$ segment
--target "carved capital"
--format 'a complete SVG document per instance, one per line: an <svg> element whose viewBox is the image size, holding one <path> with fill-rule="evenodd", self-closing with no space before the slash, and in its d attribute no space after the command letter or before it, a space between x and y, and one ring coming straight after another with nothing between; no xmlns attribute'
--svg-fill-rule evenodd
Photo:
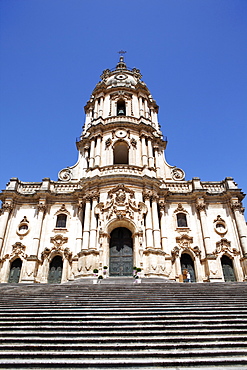
<svg viewBox="0 0 247 370"><path fill-rule="evenodd" d="M92 201L90 200L95 199L97 200L99 198L100 194L98 190L95 190L91 191L87 192L87 193L84 198L87 201Z"/></svg>
<svg viewBox="0 0 247 370"><path fill-rule="evenodd" d="M6 201L2 204L2 209L1 207L2 212L8 212L10 213L12 211L13 207L12 202Z"/></svg>
<svg viewBox="0 0 247 370"><path fill-rule="evenodd" d="M205 200L204 202L204 198L197 198L196 203L196 207L199 212L201 211L205 211L206 205Z"/></svg>
<svg viewBox="0 0 247 370"><path fill-rule="evenodd" d="M151 199L153 195L152 191L150 190L144 190L143 193L143 198L144 200Z"/></svg>
<svg viewBox="0 0 247 370"><path fill-rule="evenodd" d="M230 204L233 211L238 211L243 214L244 212L244 207L243 207L241 202L237 199L231 199L231 200Z"/></svg>

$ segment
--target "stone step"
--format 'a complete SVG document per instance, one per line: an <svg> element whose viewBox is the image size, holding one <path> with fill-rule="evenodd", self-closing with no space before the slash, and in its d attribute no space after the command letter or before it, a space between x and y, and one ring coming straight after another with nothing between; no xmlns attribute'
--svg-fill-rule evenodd
<svg viewBox="0 0 247 370"><path fill-rule="evenodd" d="M40 323L23 323L18 324L18 322L12 324L8 323L8 325L0 325L0 331L3 332L7 330L13 330L17 331L26 330L34 330L36 327L40 330L55 330L59 331L64 330L78 330L82 331L95 330L97 327L97 331L108 330L131 330L135 331L140 329L140 326L144 330L163 330L169 328L169 330L187 330L206 329L210 330L212 329L216 330L217 329L223 330L229 328L229 323L218 322L213 324L211 322L207 323L202 322L200 323L196 322L192 322L189 326L187 322L183 323L172 322L170 323L152 323L148 322L144 324L143 322L138 323L120 322L115 322L107 323L102 322L98 323L91 322L85 323L83 319L81 322L73 323L68 322L68 323L61 322L58 326L58 323L55 325ZM240 329L247 330L246 323L234 323L232 326L233 329Z"/></svg>
<svg viewBox="0 0 247 370"><path fill-rule="evenodd" d="M133 284L130 277L127 284L121 285L117 279L97 285L89 283L71 283L63 285L10 285L0 286L0 368L19 369L70 369L83 368L87 369L114 368L120 369L175 368L206 366L211 369L216 366L237 368L247 366L247 284L170 284L162 282L138 284Z"/></svg>
<svg viewBox="0 0 247 370"><path fill-rule="evenodd" d="M52 334L58 336L60 335L75 336L86 334L88 336L98 336L109 335L109 331L112 336L124 336L126 335L131 336L144 335L146 336L175 335L179 336L188 334L192 335L196 335L201 334L211 333L212 334L237 334L237 333L247 335L247 330L246 326L241 328L220 328L202 328L198 329L186 327L180 328L173 328L165 329L167 328L156 329L151 331L149 330L135 329L117 328L102 328L100 331L98 327L85 330L78 328L75 330L66 330L66 328L55 328L50 327L42 329L38 328L39 336L50 336L52 332ZM1 337L9 335L27 336L36 335L37 333L37 328L22 329L22 328L13 330L6 328L6 330L2 330Z"/></svg>
<svg viewBox="0 0 247 370"><path fill-rule="evenodd" d="M134 349L130 350L126 349L122 349L117 347L113 350L103 350L99 347L97 350L89 348L83 351L73 350L65 350L61 351L47 350L46 353L47 356L53 359L58 358L58 359L65 358L88 358L92 357L95 358L97 357L101 359L106 358L116 358L116 357L120 360L121 358L125 359L126 357L131 358L139 358L137 357L151 358L160 357L158 358L177 357L191 357L194 355L198 355L198 349L185 349L176 348L176 350L154 349L150 349L138 350ZM200 356L203 357L211 356L209 357L224 356L246 356L246 348L236 348L232 349L218 348L210 348L210 352L208 349L200 348ZM12 360L17 359L31 358L36 357L34 359L43 358L44 354L42 351L15 351L11 350L7 351L0 351L0 359L11 357ZM246 357L246 364L247 362L247 355Z"/></svg>
<svg viewBox="0 0 247 370"><path fill-rule="evenodd" d="M113 325L130 326L130 322L132 326L147 326L151 325L174 326L178 326L186 324L191 326L206 325L227 325L231 324L236 325L242 324L246 325L247 321L247 318L243 319L241 317L237 318L236 317L214 318L215 319L208 318L206 319L202 317L200 318L187 318L171 320L172 319L165 319L161 317L152 317L153 324L150 324L150 318L147 319L139 318L139 320L136 318L115 318L115 319L105 316L97 320L92 316L91 318L85 317L80 317L76 319L67 316L62 319L60 318L52 318L50 319L37 317L34 321L34 318L24 318L20 319L12 318L6 318L6 320L0 320L0 328L8 326L8 327L25 326L44 326L48 325L57 326L65 325L76 326L81 326L81 324L89 326L94 325Z"/></svg>
<svg viewBox="0 0 247 370"><path fill-rule="evenodd" d="M101 339L96 342L91 342L89 348L88 343L76 341L74 344L73 342L65 343L56 341L56 345L52 339L48 342L34 341L30 343L17 343L15 342L7 343L2 342L0 345L0 352L5 351L20 351L24 352L32 350L41 351L68 350L76 349L77 351L85 349L91 351L92 349L103 350L111 349L112 350L128 349L141 350L164 350L171 349L175 350L180 349L191 349L200 348L206 349L221 348L221 347L225 349L229 347L234 348L232 347L240 348L244 347L246 351L247 345L246 340L239 338L229 338L229 340L215 340L210 342L206 341L200 341L200 343L196 343L193 341L182 342L178 343L176 338L174 343L170 341L169 337L169 343L149 342L146 339L141 342L125 342L106 341Z"/></svg>
<svg viewBox="0 0 247 370"><path fill-rule="evenodd" d="M30 359L4 359L0 361L1 368L8 367L17 369L25 366L25 368L35 367L39 369L44 368L59 368L57 369L64 368L70 369L79 368L84 368L91 369L104 368L106 369L123 367L129 369L132 367L146 368L148 366L160 366L163 368L169 366L182 366L180 367L189 366L213 366L222 365L223 367L226 365L247 365L247 360L246 356L239 356L235 358L230 355L229 356L215 357L212 358L208 357L195 357L186 359L186 366L185 363L185 359L177 357L171 358L145 358L145 362L142 358L126 358L122 359L114 358L108 360L106 359L74 359L60 358L52 359L54 358Z"/></svg>
<svg viewBox="0 0 247 370"><path fill-rule="evenodd" d="M12 323L18 320L18 323L31 322L35 323L40 322L56 323L68 321L72 323L75 322L81 322L82 320L88 322L97 322L106 321L110 323L114 321L122 322L126 321L131 322L146 322L150 322L150 320L154 320L159 323L164 322L164 323L171 322L184 322L185 320L188 322L203 321L205 322L210 321L211 323L216 322L222 321L237 322L243 322L243 323L247 321L247 315L238 315L234 314L222 315L213 315L215 314L206 315L203 313L195 315L154 315L130 315L117 315L103 314L105 313L95 315L91 313L90 314L84 313L80 314L71 312L66 315L60 313L55 316L48 313L44 314L38 314L34 313L26 315L21 314L19 315L15 314L15 315L10 314L0 315L0 324L8 323Z"/></svg>
<svg viewBox="0 0 247 370"><path fill-rule="evenodd" d="M240 332L235 333L229 332L228 334L215 332L217 333L208 332L197 334L184 333L180 334L174 332L169 335L155 335L152 333L149 335L132 335L127 333L125 336L119 336L118 334L108 333L108 335L100 336L90 336L90 332L83 335L69 336L66 332L64 335L50 336L50 334L46 335L38 335L36 331L33 335L25 336L27 335L17 337L15 333L8 335L2 335L1 339L1 343L10 343L14 342L27 343L46 343L50 342L62 345L65 343L76 343L80 342L85 343L146 343L167 343L167 341L177 343L191 341L195 343L200 343L200 341L212 342L219 340L234 342L238 340L247 340L247 335Z"/></svg>

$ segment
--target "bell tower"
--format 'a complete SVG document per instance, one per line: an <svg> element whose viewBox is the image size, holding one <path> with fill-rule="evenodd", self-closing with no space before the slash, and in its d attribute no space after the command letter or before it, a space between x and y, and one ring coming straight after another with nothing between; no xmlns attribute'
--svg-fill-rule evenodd
<svg viewBox="0 0 247 370"><path fill-rule="evenodd" d="M146 85L142 80L142 76L139 69L135 68L129 69L121 55L119 61L113 70L107 69L102 72L101 79L95 87L90 98L85 107L86 118L81 135L77 142L77 146L79 153L79 158L76 165L60 171L59 176L60 180L79 180L85 178L97 176L104 176L106 170L110 170L117 174L124 165L127 174L131 176L134 170L141 176L146 176L161 180L184 180L184 172L176 167L167 165L164 157L167 141L162 135L158 121L158 112L159 108Z"/></svg>

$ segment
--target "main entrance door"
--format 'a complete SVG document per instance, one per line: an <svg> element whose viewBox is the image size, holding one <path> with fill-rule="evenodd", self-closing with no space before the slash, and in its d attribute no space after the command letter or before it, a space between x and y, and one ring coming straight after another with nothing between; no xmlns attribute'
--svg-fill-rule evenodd
<svg viewBox="0 0 247 370"><path fill-rule="evenodd" d="M232 261L228 256L224 255L223 255L221 259L222 269L223 271L224 279L226 282L229 281L236 281L235 276Z"/></svg>
<svg viewBox="0 0 247 370"><path fill-rule="evenodd" d="M194 265L193 261L190 255L186 253L183 253L181 256L181 268L183 273L183 270L187 270L190 274L190 280L191 282L195 282L195 278Z"/></svg>
<svg viewBox="0 0 247 370"><path fill-rule="evenodd" d="M52 260L50 264L48 279L48 283L53 283L57 284L61 283L62 274L63 264L62 257L60 256L55 256Z"/></svg>
<svg viewBox="0 0 247 370"><path fill-rule="evenodd" d="M21 271L22 263L21 259L19 258L17 258L11 263L9 277L8 282L11 283L18 283L19 281Z"/></svg>
<svg viewBox="0 0 247 370"><path fill-rule="evenodd" d="M132 236L131 232L126 228L120 227L115 229L111 232L110 247L110 263L109 272L111 276L131 276L133 268L133 255Z"/></svg>

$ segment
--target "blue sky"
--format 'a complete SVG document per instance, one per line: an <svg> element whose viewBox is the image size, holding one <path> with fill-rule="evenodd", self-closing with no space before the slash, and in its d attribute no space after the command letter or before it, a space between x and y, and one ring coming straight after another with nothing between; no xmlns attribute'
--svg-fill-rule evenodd
<svg viewBox="0 0 247 370"><path fill-rule="evenodd" d="M164 135L168 136L168 145L166 155L169 164L178 166L185 171L187 180L198 176L204 181L220 181L229 176L233 177L243 191L247 192L246 150L247 128L247 0L127 0L120 2L111 0L0 0L0 46L1 50L0 69L0 97L1 141L0 150L1 168L0 189L4 189L10 177L17 177L23 181L41 181L45 176L55 180L60 169L74 164L78 158L74 139L80 135L84 119L84 107L103 69L115 67L118 59L117 51L121 49L128 51L125 58L127 66L139 68L147 85L160 108L159 119Z"/></svg>

